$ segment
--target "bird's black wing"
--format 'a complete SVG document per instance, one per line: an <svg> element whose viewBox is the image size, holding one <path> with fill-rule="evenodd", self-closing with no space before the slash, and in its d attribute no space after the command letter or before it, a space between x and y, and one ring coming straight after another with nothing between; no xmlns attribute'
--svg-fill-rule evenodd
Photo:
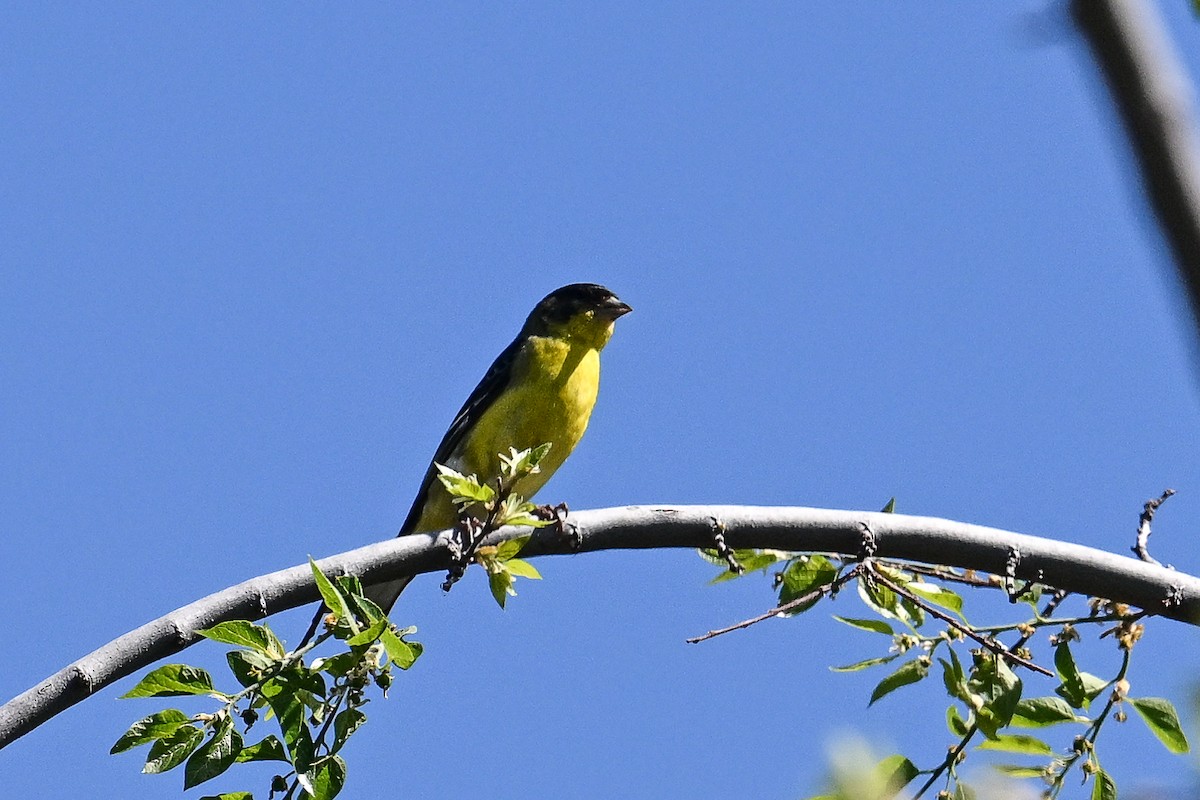
<svg viewBox="0 0 1200 800"><path fill-rule="evenodd" d="M402 525L398 535L405 535L413 532L413 528L419 520L433 483L437 478L435 463L445 464L455 449L459 446L473 426L503 393L510 384L517 355L527 337L519 335L494 361L454 418L443 438L438 446L422 481L420 489Z"/></svg>

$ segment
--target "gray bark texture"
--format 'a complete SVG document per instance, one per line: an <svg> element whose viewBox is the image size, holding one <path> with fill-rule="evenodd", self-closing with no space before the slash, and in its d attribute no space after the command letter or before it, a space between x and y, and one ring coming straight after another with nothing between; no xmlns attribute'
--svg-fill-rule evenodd
<svg viewBox="0 0 1200 800"><path fill-rule="evenodd" d="M1154 4L1145 0L1071 0L1071 12L1105 76L1132 145L1147 194L1175 260L1190 300L1194 323L1200 326L1200 153L1191 85Z"/></svg>

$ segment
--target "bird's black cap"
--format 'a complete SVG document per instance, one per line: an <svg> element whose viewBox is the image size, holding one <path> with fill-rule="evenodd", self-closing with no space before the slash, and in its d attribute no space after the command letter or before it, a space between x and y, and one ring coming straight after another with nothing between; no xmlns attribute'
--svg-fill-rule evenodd
<svg viewBox="0 0 1200 800"><path fill-rule="evenodd" d="M541 300L534 309L526 323L527 327L539 328L545 325L564 322L581 312L591 310L600 315L615 319L631 311L631 307L622 301L610 290L602 285L591 283L577 283L567 285L556 289Z"/></svg>

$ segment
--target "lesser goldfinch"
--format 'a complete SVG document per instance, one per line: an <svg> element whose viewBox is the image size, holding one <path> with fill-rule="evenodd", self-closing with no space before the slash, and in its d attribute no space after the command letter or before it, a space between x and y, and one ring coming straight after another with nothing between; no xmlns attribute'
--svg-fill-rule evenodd
<svg viewBox="0 0 1200 800"><path fill-rule="evenodd" d="M498 356L455 417L436 450L398 535L439 531L453 526L459 517L450 496L437 477L436 462L465 474L474 474L483 482L493 482L499 473L499 456L511 447L519 450L552 443L537 472L524 477L513 490L527 500L540 489L575 448L586 430L597 397L600 368L599 354L611 337L616 319L633 310L610 290L598 284L582 283L566 285L548 294L535 306L514 340ZM413 578L409 576L366 588L365 594L386 612Z"/></svg>

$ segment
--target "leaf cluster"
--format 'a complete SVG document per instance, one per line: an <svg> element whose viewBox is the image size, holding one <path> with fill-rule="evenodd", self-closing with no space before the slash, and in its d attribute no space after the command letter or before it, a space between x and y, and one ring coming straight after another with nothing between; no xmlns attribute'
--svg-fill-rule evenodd
<svg viewBox="0 0 1200 800"><path fill-rule="evenodd" d="M326 619L327 631L308 647L289 653L268 626L244 621L225 621L200 632L206 638L235 647L225 655L238 689L218 690L208 671L181 663L155 668L122 698L205 696L218 701L217 710L193 715L171 707L138 720L112 745L113 754L150 744L143 773L160 773L184 766L184 789L195 787L226 772L236 763L267 761L283 765L272 781L269 795L330 800L338 795L345 783L348 768L341 753L350 737L366 722L367 690L373 686L385 693L393 681L392 668L409 669L423 652L421 644L408 638L416 628L396 629L379 607L364 596L357 577L343 575L331 580L311 565L325 605L332 610ZM305 653L332 637L345 643L346 651L305 664ZM278 730L248 744L252 729L261 719L274 720ZM203 800L252 800L251 792L237 791L208 796Z"/></svg>
<svg viewBox="0 0 1200 800"><path fill-rule="evenodd" d="M893 669L874 685L868 705L939 673L948 703L945 714L947 730L956 739L943 760L921 769L903 754L888 755L872 768L872 789L856 788L856 797L887 799L923 775L926 779L911 797L920 798L942 780L938 798L973 799L975 790L959 777L959 766L970 751L997 751L1019 759L996 766L1011 778L1038 780L1044 798L1058 798L1075 766L1091 784L1093 800L1114 800L1117 796L1115 780L1102 767L1095 745L1106 720L1124 721L1129 705L1171 753L1184 753L1190 749L1176 711L1166 698L1132 698L1127 677L1132 649L1143 632L1143 614L1104 600L1091 600L1086 615L1069 617L1060 612L1065 596L1038 585L1025 587L1020 598L1033 614L1009 623L981 627L967 620L963 595L950 586L999 589L1004 580L947 567L906 564L870 558L853 560L831 555L763 550L739 550L732 553L746 571L739 574L714 550L703 550L701 557L724 570L712 582L731 580L757 571L770 574L781 616L794 616L811 608L848 578L855 578L858 597L872 615L833 617L851 628L886 638L883 653L831 670L851 673L891 664ZM1103 628L1101 638L1112 637L1122 658L1115 676L1105 679L1080 668L1073 648L1081 627ZM1027 644L1042 628L1052 632L1052 670L1035 662ZM1030 732L1065 725L1079 728L1057 747ZM1038 696L1027 691L1027 682L1035 679L1053 683L1052 692ZM997 637L1009 632L1019 637L1005 646ZM810 800L829 800L842 795L837 791ZM1017 672L1039 669L1053 678Z"/></svg>
<svg viewBox="0 0 1200 800"><path fill-rule="evenodd" d="M541 579L541 575L530 562L516 557L531 539L531 535L514 538L495 546L482 546L481 542L486 535L506 525L537 528L551 524L553 520L540 514L540 508L514 492L514 488L523 478L540 472L540 463L551 449L551 443L544 443L536 447L523 450L509 449L509 455L499 454L500 468L494 487L473 475L465 475L442 464L435 464L439 479L460 511L460 534L465 534L467 540L459 545L465 558L470 558L483 567L487 573L491 594L500 607L504 609L508 597L516 595L515 578ZM457 579L453 574L443 586L448 589Z"/></svg>
<svg viewBox="0 0 1200 800"><path fill-rule="evenodd" d="M367 690L374 686L385 695L393 680L393 666L407 671L423 653L422 644L409 638L417 628L396 629L382 609L365 596L356 576L326 577L310 559L314 579L327 609L325 632L310 644L290 653L268 626L245 621L223 622L199 632L206 638L235 647L225 657L238 689L218 690L208 671L184 664L164 665L145 676L124 698L206 696L218 702L217 710L190 715L175 707L156 712L134 723L112 747L113 755L149 744L144 773L161 773L183 766L185 790L224 774L236 763L277 762L283 766L272 780L269 795L291 800L333 800L346 784L347 765L342 753L347 741L366 721ZM539 527L549 524L536 507L512 491L521 479L536 472L550 448L549 443L499 456L500 469L494 486L439 464L439 477L461 512L462 529L470 536L461 551L486 570L492 595L502 608L515 591L515 578L541 579L533 565L517 556L532 536L517 537L493 546L480 546L484 536L504 525ZM331 638L343 642L345 651L307 663L304 656ZM274 721L279 730L249 743L252 729L262 719ZM238 791L209 796L201 800L252 800L252 793Z"/></svg>

